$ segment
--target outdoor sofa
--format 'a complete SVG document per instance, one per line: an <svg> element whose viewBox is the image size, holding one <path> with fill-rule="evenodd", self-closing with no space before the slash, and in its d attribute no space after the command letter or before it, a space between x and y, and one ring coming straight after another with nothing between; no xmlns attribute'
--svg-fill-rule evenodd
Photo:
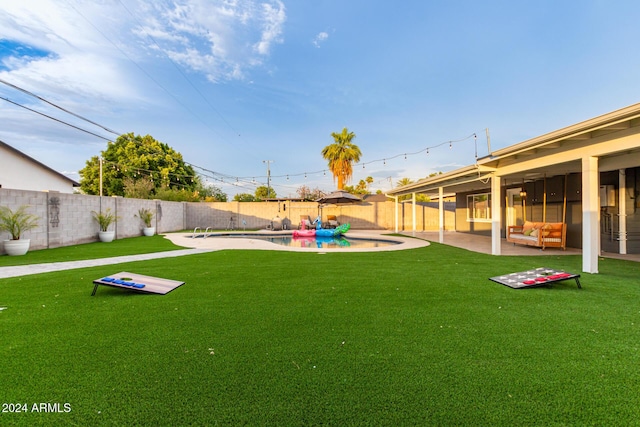
<svg viewBox="0 0 640 427"><path fill-rule="evenodd" d="M507 231L507 241L512 243L538 247L544 250L546 247L557 247L565 250L566 246L566 223L558 222L559 223L536 222L526 221L523 225L517 226L508 226Z"/></svg>

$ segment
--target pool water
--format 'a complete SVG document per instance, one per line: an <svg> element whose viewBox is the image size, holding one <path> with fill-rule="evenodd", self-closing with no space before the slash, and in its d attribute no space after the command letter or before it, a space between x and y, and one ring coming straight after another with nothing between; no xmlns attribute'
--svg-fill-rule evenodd
<svg viewBox="0 0 640 427"><path fill-rule="evenodd" d="M294 237L290 235L280 235L276 236L255 234L223 234L221 235L208 235L207 238L239 238L264 240L276 244L283 246L317 248L372 248L388 246L399 244L399 242L383 240L356 238L342 236L338 237ZM203 238L204 234L195 237Z"/></svg>

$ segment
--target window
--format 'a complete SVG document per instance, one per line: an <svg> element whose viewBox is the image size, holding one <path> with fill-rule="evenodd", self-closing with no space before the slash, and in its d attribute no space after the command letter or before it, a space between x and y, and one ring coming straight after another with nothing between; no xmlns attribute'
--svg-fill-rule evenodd
<svg viewBox="0 0 640 427"><path fill-rule="evenodd" d="M490 193L485 193L483 194L467 195L467 220L471 222L491 222L491 197Z"/></svg>

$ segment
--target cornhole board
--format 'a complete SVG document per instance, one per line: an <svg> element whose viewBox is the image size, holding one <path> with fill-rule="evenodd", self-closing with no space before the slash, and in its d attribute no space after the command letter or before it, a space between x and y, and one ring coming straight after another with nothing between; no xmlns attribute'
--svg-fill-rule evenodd
<svg viewBox="0 0 640 427"><path fill-rule="evenodd" d="M94 280L94 288L91 295L94 296L99 285L115 287L143 293L149 293L165 295L186 282L177 281L127 272L120 272L115 274L107 276Z"/></svg>
<svg viewBox="0 0 640 427"><path fill-rule="evenodd" d="M512 273L504 275L488 278L490 280L515 289L529 288L543 286L553 283L571 279L575 279L578 288L582 288L579 279L580 275L566 272L562 270L557 270L549 268L541 267L525 271Z"/></svg>

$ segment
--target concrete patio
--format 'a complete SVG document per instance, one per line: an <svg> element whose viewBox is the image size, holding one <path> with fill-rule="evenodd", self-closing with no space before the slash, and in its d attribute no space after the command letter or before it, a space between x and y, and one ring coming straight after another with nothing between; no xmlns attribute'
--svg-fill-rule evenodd
<svg viewBox="0 0 640 427"><path fill-rule="evenodd" d="M491 237L481 235L451 231L446 231L444 234L443 244L466 249L471 251L490 254L491 252ZM550 248L543 250L533 247L513 244L501 238L501 255L506 256L526 256L549 255L581 255L583 250L574 248L566 248L566 250L555 248ZM439 232L435 231L430 231L416 232L406 231L401 234L427 240L435 243L439 243ZM640 254L629 254L623 255L612 253L602 252L600 256L606 258L613 258L631 261L640 262Z"/></svg>

